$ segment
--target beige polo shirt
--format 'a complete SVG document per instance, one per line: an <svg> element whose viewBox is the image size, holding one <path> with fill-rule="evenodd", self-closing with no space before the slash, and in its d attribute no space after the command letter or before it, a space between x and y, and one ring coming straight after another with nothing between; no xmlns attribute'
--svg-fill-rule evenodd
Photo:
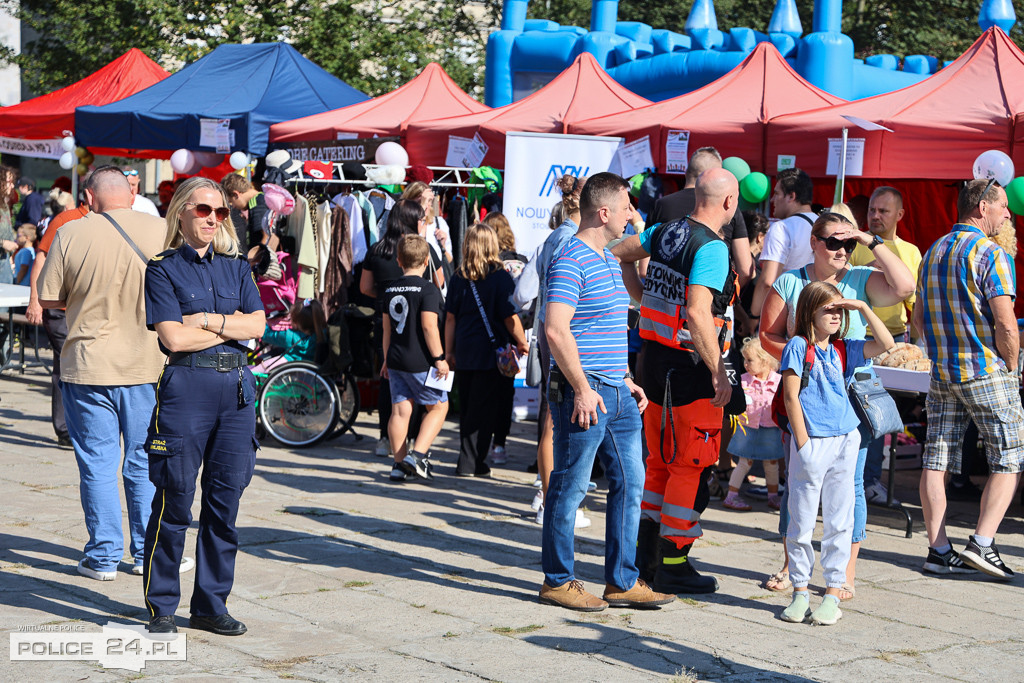
<svg viewBox="0 0 1024 683"><path fill-rule="evenodd" d="M91 213L65 225L57 232L38 281L41 300L66 301L67 338L61 354L61 380L76 384L123 386L157 382L165 357L160 351L156 333L146 329L144 284L146 265L110 222L100 214ZM109 211L148 259L163 251L167 223L162 219L128 209Z"/></svg>

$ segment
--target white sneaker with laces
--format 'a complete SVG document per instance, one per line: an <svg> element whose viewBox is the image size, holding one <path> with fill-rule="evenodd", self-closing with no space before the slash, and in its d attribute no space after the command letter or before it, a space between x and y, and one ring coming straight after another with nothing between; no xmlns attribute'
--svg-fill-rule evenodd
<svg viewBox="0 0 1024 683"><path fill-rule="evenodd" d="M582 508L576 509L574 528L579 529L590 527L592 523L590 519L585 516Z"/></svg>
<svg viewBox="0 0 1024 683"><path fill-rule="evenodd" d="M116 570L106 571L100 571L91 567L88 559L84 558L78 564L77 569L78 573L88 578L100 581L112 581L116 579L117 574Z"/></svg>
<svg viewBox="0 0 1024 683"><path fill-rule="evenodd" d="M531 509L535 511L539 510L543 505L544 499L544 495L542 490L538 490L535 495L532 501L531 505Z"/></svg>
<svg viewBox="0 0 1024 683"><path fill-rule="evenodd" d="M543 526L544 508L543 502L536 508L536 515L534 520L536 524Z"/></svg>
<svg viewBox="0 0 1024 683"><path fill-rule="evenodd" d="M195 567L195 560L190 557L183 557L180 564L179 573L185 573L194 569ZM132 567L131 573L134 575L143 575L143 565L136 565Z"/></svg>

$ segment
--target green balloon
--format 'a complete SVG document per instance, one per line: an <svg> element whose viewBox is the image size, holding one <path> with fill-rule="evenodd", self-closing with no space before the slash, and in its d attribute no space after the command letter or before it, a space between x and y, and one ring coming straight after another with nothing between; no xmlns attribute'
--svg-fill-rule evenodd
<svg viewBox="0 0 1024 683"><path fill-rule="evenodd" d="M635 175L629 179L630 189L630 194L634 197L639 197L642 185L646 177L646 173L641 173Z"/></svg>
<svg viewBox="0 0 1024 683"><path fill-rule="evenodd" d="M722 167L726 170L730 171L736 178L738 182L742 182L751 172L749 164L739 157L728 157L723 160Z"/></svg>
<svg viewBox="0 0 1024 683"><path fill-rule="evenodd" d="M1005 191L1007 195L1009 209L1016 215L1024 215L1024 177L1019 177L1014 179L1006 186Z"/></svg>
<svg viewBox="0 0 1024 683"><path fill-rule="evenodd" d="M750 203L757 204L762 202L768 197L770 190L770 183L768 177L764 174L760 172L750 172L739 184L741 197Z"/></svg>

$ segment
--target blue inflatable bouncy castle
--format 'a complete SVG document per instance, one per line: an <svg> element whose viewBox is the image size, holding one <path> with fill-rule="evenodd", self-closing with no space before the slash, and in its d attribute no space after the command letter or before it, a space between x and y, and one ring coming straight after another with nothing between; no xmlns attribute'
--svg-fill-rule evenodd
<svg viewBox="0 0 1024 683"><path fill-rule="evenodd" d="M909 55L902 59L890 54L873 55L863 60L855 58L853 41L841 32L842 0L815 0L812 31L805 36L794 0L777 0L766 33L749 28L718 29L713 0L695 0L682 33L654 28L640 22L617 22L618 0L593 0L590 32L579 27L563 26L549 20L526 20L528 0L504 0L501 29L491 34L487 46L485 94L487 106L496 107L511 103L537 90L570 65L581 52L590 52L615 80L641 96L658 102L706 85L738 65L760 42L771 41L796 71L814 85L844 99L858 99L902 88L922 80L941 68L935 56ZM1012 0L984 0L977 21L983 30L996 25L1008 34L1016 20Z"/></svg>

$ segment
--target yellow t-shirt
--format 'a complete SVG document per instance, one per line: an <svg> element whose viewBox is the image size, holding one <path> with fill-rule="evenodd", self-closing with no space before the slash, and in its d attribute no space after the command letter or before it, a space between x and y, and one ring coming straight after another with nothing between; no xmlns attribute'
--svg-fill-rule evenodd
<svg viewBox="0 0 1024 683"><path fill-rule="evenodd" d="M912 309L915 301L915 295L913 294L903 302L890 306L872 308L893 335L901 335L905 333L908 319L908 311ZM910 270L916 281L922 259L921 251L913 244L896 237L894 240L885 240L884 245L897 255L900 259ZM871 250L859 243L850 257L850 265L857 266L876 266L875 258Z"/></svg>

